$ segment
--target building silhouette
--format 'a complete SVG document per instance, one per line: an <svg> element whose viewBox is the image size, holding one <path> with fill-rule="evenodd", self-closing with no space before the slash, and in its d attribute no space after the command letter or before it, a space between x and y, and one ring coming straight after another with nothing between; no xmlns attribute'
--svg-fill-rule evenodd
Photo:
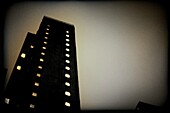
<svg viewBox="0 0 170 113"><path fill-rule="evenodd" d="M36 34L29 33L28 31L27 35L17 59L16 63L14 67L10 78L4 92L3 97L3 107L5 111L28 112L43 113L59 111L64 112L76 112L80 110L79 90L78 83L78 76L77 67L76 52L75 29L74 25L69 24L46 16L44 16L41 22Z"/></svg>

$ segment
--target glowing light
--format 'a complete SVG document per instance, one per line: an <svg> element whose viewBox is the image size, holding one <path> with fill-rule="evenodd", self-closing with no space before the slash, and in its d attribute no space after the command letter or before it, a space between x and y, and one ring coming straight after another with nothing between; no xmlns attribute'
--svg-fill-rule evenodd
<svg viewBox="0 0 170 113"><path fill-rule="evenodd" d="M69 74L65 74L66 79L67 78L70 78L70 75Z"/></svg>
<svg viewBox="0 0 170 113"><path fill-rule="evenodd" d="M35 86L39 86L39 83L35 82L34 84Z"/></svg>
<svg viewBox="0 0 170 113"><path fill-rule="evenodd" d="M41 57L40 60L42 63L44 61Z"/></svg>
<svg viewBox="0 0 170 113"><path fill-rule="evenodd" d="M70 107L70 103L69 102L65 102L65 106Z"/></svg>
<svg viewBox="0 0 170 113"><path fill-rule="evenodd" d="M66 54L66 57L70 57L70 55L68 54Z"/></svg>
<svg viewBox="0 0 170 113"><path fill-rule="evenodd" d="M44 44L47 44L46 40L45 42L44 40Z"/></svg>
<svg viewBox="0 0 170 113"><path fill-rule="evenodd" d="M44 49L46 49L46 47L41 47Z"/></svg>
<svg viewBox="0 0 170 113"><path fill-rule="evenodd" d="M69 46L71 45L67 43L64 45Z"/></svg>
<svg viewBox="0 0 170 113"><path fill-rule="evenodd" d="M48 39L48 37L43 37L46 39Z"/></svg>
<svg viewBox="0 0 170 113"><path fill-rule="evenodd" d="M21 66L17 66L17 70L21 70Z"/></svg>
<svg viewBox="0 0 170 113"><path fill-rule="evenodd" d="M50 33L47 32L44 34L48 35Z"/></svg>
<svg viewBox="0 0 170 113"><path fill-rule="evenodd" d="M32 46L31 44L30 48L34 48L33 44Z"/></svg>
<svg viewBox="0 0 170 113"><path fill-rule="evenodd" d="M70 83L66 82L65 83L66 86L70 86Z"/></svg>
<svg viewBox="0 0 170 113"><path fill-rule="evenodd" d="M50 28L45 29L48 31L49 29Z"/></svg>
<svg viewBox="0 0 170 113"><path fill-rule="evenodd" d="M43 52L41 52L41 55L45 55L45 53Z"/></svg>
<svg viewBox="0 0 170 113"><path fill-rule="evenodd" d="M35 105L31 104L30 103L30 108L35 108Z"/></svg>
<svg viewBox="0 0 170 113"><path fill-rule="evenodd" d="M66 33L66 37L69 37L68 33L67 35Z"/></svg>
<svg viewBox="0 0 170 113"><path fill-rule="evenodd" d="M47 26L50 27L49 23Z"/></svg>
<svg viewBox="0 0 170 113"><path fill-rule="evenodd" d="M67 91L65 91L65 95L67 96L71 96L71 93Z"/></svg>
<svg viewBox="0 0 170 113"><path fill-rule="evenodd" d="M42 69L42 66L38 66L39 69Z"/></svg>
<svg viewBox="0 0 170 113"><path fill-rule="evenodd" d="M66 48L66 51L70 51L70 49Z"/></svg>
<svg viewBox="0 0 170 113"><path fill-rule="evenodd" d="M69 31L66 31L66 33L69 33Z"/></svg>
<svg viewBox="0 0 170 113"><path fill-rule="evenodd" d="M67 39L65 40L68 42L71 40Z"/></svg>
<svg viewBox="0 0 170 113"><path fill-rule="evenodd" d="M41 77L41 74L37 73L36 76Z"/></svg>
<svg viewBox="0 0 170 113"><path fill-rule="evenodd" d="M66 70L70 70L70 67L66 66L65 68Z"/></svg>
<svg viewBox="0 0 170 113"><path fill-rule="evenodd" d="M65 60L66 63L70 63L70 61L69 60Z"/></svg>
<svg viewBox="0 0 170 113"><path fill-rule="evenodd" d="M25 58L26 56L25 52L24 54L23 52L21 55L22 58Z"/></svg>
<svg viewBox="0 0 170 113"><path fill-rule="evenodd" d="M9 98L5 98L5 103L8 104L9 104L10 99Z"/></svg>
<svg viewBox="0 0 170 113"><path fill-rule="evenodd" d="M36 98L37 94L38 93L33 92L32 95L33 96L35 96Z"/></svg>

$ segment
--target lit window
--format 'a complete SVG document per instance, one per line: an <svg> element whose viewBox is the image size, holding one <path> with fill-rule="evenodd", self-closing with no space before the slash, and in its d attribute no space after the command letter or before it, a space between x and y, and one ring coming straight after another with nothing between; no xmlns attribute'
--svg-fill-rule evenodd
<svg viewBox="0 0 170 113"><path fill-rule="evenodd" d="M23 52L21 55L22 58L25 58L26 56L25 52L24 54Z"/></svg>
<svg viewBox="0 0 170 113"><path fill-rule="evenodd" d="M50 27L50 25L46 25L49 27Z"/></svg>
<svg viewBox="0 0 170 113"><path fill-rule="evenodd" d="M39 69L42 69L42 66L38 66Z"/></svg>
<svg viewBox="0 0 170 113"><path fill-rule="evenodd" d="M36 98L37 94L38 93L33 92L32 95L33 96L35 96Z"/></svg>
<svg viewBox="0 0 170 113"><path fill-rule="evenodd" d="M48 37L43 37L46 39L48 39Z"/></svg>
<svg viewBox="0 0 170 113"><path fill-rule="evenodd" d="M70 44L66 43L66 46L70 46Z"/></svg>
<svg viewBox="0 0 170 113"><path fill-rule="evenodd" d="M66 33L66 37L69 37L68 33L67 35Z"/></svg>
<svg viewBox="0 0 170 113"><path fill-rule="evenodd" d="M50 28L45 29L48 31L49 29Z"/></svg>
<svg viewBox="0 0 170 113"><path fill-rule="evenodd" d="M34 84L35 86L39 86L39 83L35 82Z"/></svg>
<svg viewBox="0 0 170 113"><path fill-rule="evenodd" d="M65 102L65 106L70 107L70 103L69 102Z"/></svg>
<svg viewBox="0 0 170 113"><path fill-rule="evenodd" d="M30 108L35 108L35 105L31 104L30 103Z"/></svg>
<svg viewBox="0 0 170 113"><path fill-rule="evenodd" d="M69 74L65 74L66 79L67 78L70 78L70 75Z"/></svg>
<svg viewBox="0 0 170 113"><path fill-rule="evenodd" d="M43 52L41 52L41 55L45 55L45 53Z"/></svg>
<svg viewBox="0 0 170 113"><path fill-rule="evenodd" d="M48 35L50 33L47 32L44 34Z"/></svg>
<svg viewBox="0 0 170 113"><path fill-rule="evenodd" d="M34 48L33 44L32 46L31 44L30 48Z"/></svg>
<svg viewBox="0 0 170 113"><path fill-rule="evenodd" d="M64 61L67 63L70 63L70 61L68 60Z"/></svg>
<svg viewBox="0 0 170 113"><path fill-rule="evenodd" d="M65 68L66 70L70 70L70 67L66 66Z"/></svg>
<svg viewBox="0 0 170 113"><path fill-rule="evenodd" d="M66 54L66 57L70 57L70 55L68 54Z"/></svg>
<svg viewBox="0 0 170 113"><path fill-rule="evenodd" d="M5 103L8 104L9 104L10 99L9 98L5 98Z"/></svg>
<svg viewBox="0 0 170 113"><path fill-rule="evenodd" d="M65 95L67 96L71 96L71 93L67 91L65 91Z"/></svg>
<svg viewBox="0 0 170 113"><path fill-rule="evenodd" d="M67 39L65 40L68 42L71 40Z"/></svg>
<svg viewBox="0 0 170 113"><path fill-rule="evenodd" d="M70 51L70 49L66 48L66 51Z"/></svg>
<svg viewBox="0 0 170 113"><path fill-rule="evenodd" d="M36 76L41 77L41 74L37 73Z"/></svg>
<svg viewBox="0 0 170 113"><path fill-rule="evenodd" d="M41 57L40 60L42 63L44 61Z"/></svg>
<svg viewBox="0 0 170 113"><path fill-rule="evenodd" d="M65 82L66 87L67 86L70 86L70 83L69 82Z"/></svg>
<svg viewBox="0 0 170 113"><path fill-rule="evenodd" d="M46 40L45 42L44 40L44 44L47 44Z"/></svg>
<svg viewBox="0 0 170 113"><path fill-rule="evenodd" d="M46 49L46 47L41 47L44 49Z"/></svg>
<svg viewBox="0 0 170 113"><path fill-rule="evenodd" d="M21 70L21 66L17 66L17 70Z"/></svg>
<svg viewBox="0 0 170 113"><path fill-rule="evenodd" d="M69 31L66 31L66 33L69 33Z"/></svg>

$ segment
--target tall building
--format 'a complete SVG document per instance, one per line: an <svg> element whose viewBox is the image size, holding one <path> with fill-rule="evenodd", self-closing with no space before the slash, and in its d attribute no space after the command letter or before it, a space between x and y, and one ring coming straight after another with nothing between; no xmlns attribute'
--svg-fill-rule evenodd
<svg viewBox="0 0 170 113"><path fill-rule="evenodd" d="M24 42L21 50L18 56L17 60L6 88L3 96L4 106L6 110L10 110L20 112L32 112L43 113L59 111L66 112L75 112L80 110L79 90L78 83L78 76L77 67L76 52L75 29L74 25L73 25L44 16L41 23L39 28L36 34L28 33Z"/></svg>

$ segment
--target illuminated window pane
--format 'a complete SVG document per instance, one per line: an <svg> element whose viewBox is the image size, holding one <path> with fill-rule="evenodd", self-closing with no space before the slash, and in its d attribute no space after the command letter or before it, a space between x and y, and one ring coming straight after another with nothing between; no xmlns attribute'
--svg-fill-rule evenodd
<svg viewBox="0 0 170 113"><path fill-rule="evenodd" d="M71 40L67 39L65 40L68 42Z"/></svg>
<svg viewBox="0 0 170 113"><path fill-rule="evenodd" d="M69 33L69 31L66 31L66 33Z"/></svg>
<svg viewBox="0 0 170 113"><path fill-rule="evenodd" d="M33 92L32 95L33 96L35 96L36 98L37 94L38 93Z"/></svg>
<svg viewBox="0 0 170 113"><path fill-rule="evenodd" d="M70 67L66 66L65 68L66 70L70 70Z"/></svg>
<svg viewBox="0 0 170 113"><path fill-rule="evenodd" d="M66 33L66 37L69 37L68 33L67 35Z"/></svg>
<svg viewBox="0 0 170 113"><path fill-rule="evenodd" d="M68 60L64 61L67 63L70 63L70 61Z"/></svg>
<svg viewBox="0 0 170 113"><path fill-rule="evenodd" d="M17 70L21 70L21 66L17 66Z"/></svg>
<svg viewBox="0 0 170 113"><path fill-rule="evenodd" d="M50 33L47 32L44 34L48 35Z"/></svg>
<svg viewBox="0 0 170 113"><path fill-rule="evenodd" d="M30 108L35 108L35 105L31 104L30 103Z"/></svg>
<svg viewBox="0 0 170 113"><path fill-rule="evenodd" d="M32 46L31 44L30 48L34 48L33 44Z"/></svg>
<svg viewBox="0 0 170 113"><path fill-rule="evenodd" d="M69 82L65 82L66 87L67 86L70 86L70 83Z"/></svg>
<svg viewBox="0 0 170 113"><path fill-rule="evenodd" d="M47 44L46 40L45 42L44 40L44 44Z"/></svg>
<svg viewBox="0 0 170 113"><path fill-rule="evenodd" d="M41 74L37 73L36 76L41 77Z"/></svg>
<svg viewBox="0 0 170 113"><path fill-rule="evenodd" d="M41 52L41 55L45 55L45 53L43 52Z"/></svg>
<svg viewBox="0 0 170 113"><path fill-rule="evenodd" d="M50 27L50 25L46 25L49 27Z"/></svg>
<svg viewBox="0 0 170 113"><path fill-rule="evenodd" d="M65 106L70 107L70 103L69 102L65 102Z"/></svg>
<svg viewBox="0 0 170 113"><path fill-rule="evenodd" d="M22 58L25 58L26 56L25 52L24 54L23 52L21 55Z"/></svg>
<svg viewBox="0 0 170 113"><path fill-rule="evenodd" d="M66 54L66 57L70 57L70 55L68 54Z"/></svg>
<svg viewBox="0 0 170 113"><path fill-rule="evenodd" d="M34 84L35 86L39 86L39 83L35 82Z"/></svg>
<svg viewBox="0 0 170 113"><path fill-rule="evenodd" d="M42 69L42 66L38 66L39 69Z"/></svg>
<svg viewBox="0 0 170 113"><path fill-rule="evenodd" d="M43 37L46 39L48 39L48 37Z"/></svg>
<svg viewBox="0 0 170 113"><path fill-rule="evenodd" d="M65 74L66 79L67 78L70 78L70 75L69 74Z"/></svg>
<svg viewBox="0 0 170 113"><path fill-rule="evenodd" d="M10 99L9 98L5 98L5 103L8 104L9 104Z"/></svg>
<svg viewBox="0 0 170 113"><path fill-rule="evenodd" d="M40 60L42 63L44 61L41 57Z"/></svg>
<svg viewBox="0 0 170 113"><path fill-rule="evenodd" d="M65 91L65 95L67 96L71 96L71 93L67 91Z"/></svg>
<svg viewBox="0 0 170 113"><path fill-rule="evenodd" d="M70 49L66 48L66 51L70 51Z"/></svg>
<svg viewBox="0 0 170 113"><path fill-rule="evenodd" d="M46 47L41 47L44 49L46 49Z"/></svg>
<svg viewBox="0 0 170 113"><path fill-rule="evenodd" d="M48 31L49 29L50 28L45 29Z"/></svg>
<svg viewBox="0 0 170 113"><path fill-rule="evenodd" d="M70 44L66 43L66 46L70 46Z"/></svg>

